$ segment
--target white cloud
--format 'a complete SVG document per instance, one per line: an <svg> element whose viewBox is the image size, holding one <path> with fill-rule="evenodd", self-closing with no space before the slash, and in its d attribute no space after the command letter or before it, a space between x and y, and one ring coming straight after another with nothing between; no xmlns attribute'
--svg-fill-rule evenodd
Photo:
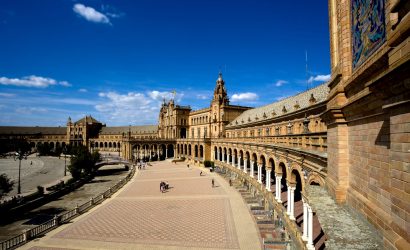
<svg viewBox="0 0 410 250"><path fill-rule="evenodd" d="M288 81L284 80L278 80L275 84L276 87L279 87L283 85L288 83Z"/></svg>
<svg viewBox="0 0 410 250"><path fill-rule="evenodd" d="M100 112L104 119L111 124L121 125L130 123L133 124L156 124L158 117L160 107L164 97L167 99L174 97L171 92L162 92L154 90L145 93L129 92L125 94L121 94L116 92L101 92L98 96L102 98L102 102L96 105L95 104L95 109ZM175 98L182 98L183 94L177 94Z"/></svg>
<svg viewBox="0 0 410 250"><path fill-rule="evenodd" d="M206 100L210 99L210 97L206 95L202 94L198 94L197 93L196 98L202 100Z"/></svg>
<svg viewBox="0 0 410 250"><path fill-rule="evenodd" d="M99 23L111 24L109 18L104 14L98 11L91 7L88 7L82 4L78 4L80 3L74 5L73 10L76 13L87 20L88 21L92 22Z"/></svg>
<svg viewBox="0 0 410 250"><path fill-rule="evenodd" d="M44 108L34 107L20 107L15 110L17 112L15 113L25 114L42 113L44 113L48 111L48 110Z"/></svg>
<svg viewBox="0 0 410 250"><path fill-rule="evenodd" d="M308 80L309 83L311 83L315 81L321 82L325 82L330 80L331 76L330 74L326 75L323 75L311 76Z"/></svg>
<svg viewBox="0 0 410 250"><path fill-rule="evenodd" d="M258 99L258 95L255 93L247 92L245 93L233 94L231 100L233 101L231 102L246 101L254 101Z"/></svg>
<svg viewBox="0 0 410 250"><path fill-rule="evenodd" d="M11 93L0 93L0 97L7 97L5 98L9 97L12 97L17 96L15 94Z"/></svg>
<svg viewBox="0 0 410 250"><path fill-rule="evenodd" d="M50 78L32 75L31 76L27 76L20 78L14 78L0 77L0 84L3 85L8 85L21 86L28 87L45 88L52 85L59 85L67 87L72 85L66 81L58 81L54 79Z"/></svg>
<svg viewBox="0 0 410 250"><path fill-rule="evenodd" d="M88 90L84 88L81 88L77 91L85 93L86 92L88 92Z"/></svg>

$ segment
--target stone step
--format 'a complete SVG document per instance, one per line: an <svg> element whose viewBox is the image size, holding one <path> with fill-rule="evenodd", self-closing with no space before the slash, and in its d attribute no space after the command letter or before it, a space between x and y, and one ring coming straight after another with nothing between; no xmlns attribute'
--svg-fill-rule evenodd
<svg viewBox="0 0 410 250"><path fill-rule="evenodd" d="M250 208L250 210L263 210L264 208L265 207L258 205L260 204L248 204L248 205Z"/></svg>

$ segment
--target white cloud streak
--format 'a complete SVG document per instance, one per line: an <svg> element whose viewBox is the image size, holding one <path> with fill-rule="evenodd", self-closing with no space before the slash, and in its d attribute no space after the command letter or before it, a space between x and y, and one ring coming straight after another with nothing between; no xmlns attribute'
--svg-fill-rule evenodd
<svg viewBox="0 0 410 250"><path fill-rule="evenodd" d="M9 85L26 87L45 88L46 88L53 85L60 85L66 87L72 86L69 82L65 81L58 81L54 79L50 78L32 75L31 76L27 76L20 78L16 78L0 77L0 84L3 85Z"/></svg>
<svg viewBox="0 0 410 250"><path fill-rule="evenodd" d="M315 81L320 82L325 82L330 80L331 76L330 74L326 75L323 75L311 76L308 80L309 83L311 83Z"/></svg>
<svg viewBox="0 0 410 250"><path fill-rule="evenodd" d="M233 94L231 100L233 102L246 101L244 102L255 101L259 98L257 94L255 93L247 92L245 93Z"/></svg>
<svg viewBox="0 0 410 250"><path fill-rule="evenodd" d="M79 15L80 16L84 18L88 21L96 23L102 23L111 25L111 23L108 17L104 14L98 11L91 7L88 7L82 4L81 4L78 3L73 6L73 11Z"/></svg>
<svg viewBox="0 0 410 250"><path fill-rule="evenodd" d="M275 84L276 87L279 87L283 85L288 83L288 81L284 80L278 80Z"/></svg>

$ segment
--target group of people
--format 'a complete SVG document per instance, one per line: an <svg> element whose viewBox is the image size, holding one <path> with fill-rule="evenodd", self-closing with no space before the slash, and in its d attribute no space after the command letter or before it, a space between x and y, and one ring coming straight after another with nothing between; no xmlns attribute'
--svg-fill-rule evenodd
<svg viewBox="0 0 410 250"><path fill-rule="evenodd" d="M143 161L141 161L137 163L138 170L139 169L145 169L145 168L147 165L147 163Z"/></svg>
<svg viewBox="0 0 410 250"><path fill-rule="evenodd" d="M163 192L164 192L169 189L169 183L164 181L161 181L160 184L160 191Z"/></svg>

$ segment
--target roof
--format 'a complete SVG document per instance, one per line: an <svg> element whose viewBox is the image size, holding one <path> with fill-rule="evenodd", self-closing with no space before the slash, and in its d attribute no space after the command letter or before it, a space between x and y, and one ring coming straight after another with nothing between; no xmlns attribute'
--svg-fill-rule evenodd
<svg viewBox="0 0 410 250"><path fill-rule="evenodd" d="M86 116L75 122L75 124L79 124L80 123L84 124L97 123L101 123L90 115L91 116Z"/></svg>
<svg viewBox="0 0 410 250"><path fill-rule="evenodd" d="M312 95L314 99L314 104L320 103L326 101L329 90L326 82L316 87L301 93L273 103L260 107L252 109L246 110L228 125L228 127L238 125L251 124L255 122L270 118L283 116L308 107L313 104L311 104ZM294 106L298 106L297 108Z"/></svg>
<svg viewBox="0 0 410 250"><path fill-rule="evenodd" d="M144 126L129 126L109 127L103 127L100 132L100 135L115 134L117 134L128 133L130 129L131 131L131 133L134 134L154 133L157 133L158 129L158 126L156 125L146 125Z"/></svg>
<svg viewBox="0 0 410 250"><path fill-rule="evenodd" d="M40 134L57 135L64 135L68 132L66 127L24 127L4 126L0 126L0 134L4 135L8 135L12 134L17 135L29 135Z"/></svg>

